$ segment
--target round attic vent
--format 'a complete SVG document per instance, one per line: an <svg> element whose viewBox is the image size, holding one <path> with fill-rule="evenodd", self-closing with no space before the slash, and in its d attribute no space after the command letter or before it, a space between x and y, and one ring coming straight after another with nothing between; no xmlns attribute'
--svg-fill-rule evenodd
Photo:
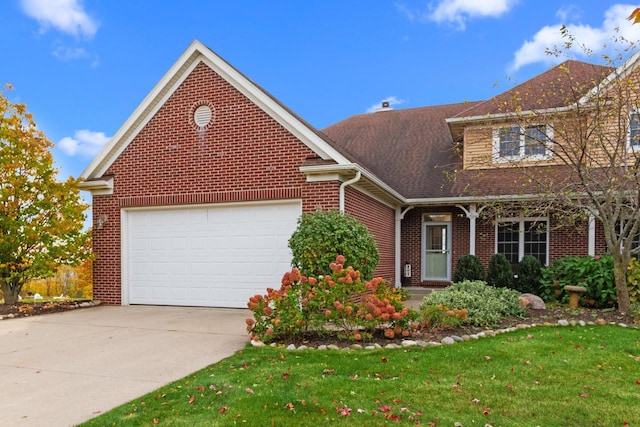
<svg viewBox="0 0 640 427"><path fill-rule="evenodd" d="M206 100L202 100L194 103L189 110L189 121L192 127L196 130L204 130L209 128L213 122L215 118L215 111L212 103Z"/></svg>
<svg viewBox="0 0 640 427"><path fill-rule="evenodd" d="M193 117L195 125L199 128L204 128L210 124L212 117L212 112L211 108L207 105L202 105L197 107L194 113Z"/></svg>

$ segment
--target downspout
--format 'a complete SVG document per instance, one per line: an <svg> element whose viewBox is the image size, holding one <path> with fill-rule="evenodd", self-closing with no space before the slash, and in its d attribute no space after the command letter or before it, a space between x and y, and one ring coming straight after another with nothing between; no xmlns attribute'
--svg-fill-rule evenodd
<svg viewBox="0 0 640 427"><path fill-rule="evenodd" d="M350 180L344 182L340 185L339 192L339 209L340 213L344 213L345 211L345 188L349 185L350 185L359 181L361 177L361 172L356 170L356 174L354 178Z"/></svg>
<svg viewBox="0 0 640 427"><path fill-rule="evenodd" d="M401 222L405 216L408 211L414 208L414 206L408 206L402 212L400 207L396 209L395 222L395 287L400 289L402 285L401 280L402 271L401 254Z"/></svg>

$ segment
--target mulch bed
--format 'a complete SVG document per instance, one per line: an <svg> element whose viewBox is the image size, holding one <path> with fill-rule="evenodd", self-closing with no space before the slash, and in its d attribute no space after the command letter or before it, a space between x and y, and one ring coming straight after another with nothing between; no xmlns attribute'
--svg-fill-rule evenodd
<svg viewBox="0 0 640 427"><path fill-rule="evenodd" d="M73 301L51 301L35 303L20 303L13 305L0 304L0 319L6 319L26 317L54 313L63 312L80 308L82 303L91 302L90 300L75 300Z"/></svg>
<svg viewBox="0 0 640 427"><path fill-rule="evenodd" d="M323 345L335 344L339 347L347 347L352 344L368 345L377 343L382 346L392 343L399 344L405 339L440 342L444 337L470 335L491 329L503 329L521 324L530 324L542 325L546 323L555 324L560 320L594 322L598 319L604 320L608 323L623 323L629 326L634 325L640 325L640 320L628 315L623 315L612 309L599 309L581 308L577 310L569 310L563 307L555 307L542 310L529 310L523 318L515 317L506 319L500 324L490 328L469 326L443 329L418 329L410 338L399 338L389 339L383 336L382 332L376 334L371 338L360 342L341 339L335 335L326 335L310 334L277 343L286 346L293 343L296 347L303 345L310 347L316 347Z"/></svg>

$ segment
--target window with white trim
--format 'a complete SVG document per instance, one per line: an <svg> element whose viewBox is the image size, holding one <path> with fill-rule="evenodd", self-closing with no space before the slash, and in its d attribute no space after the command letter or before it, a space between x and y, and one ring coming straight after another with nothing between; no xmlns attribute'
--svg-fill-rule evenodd
<svg viewBox="0 0 640 427"><path fill-rule="evenodd" d="M629 120L628 143L628 151L640 151L640 112L634 110L629 113Z"/></svg>
<svg viewBox="0 0 640 427"><path fill-rule="evenodd" d="M496 252L504 255L514 267L517 265L525 255L532 255L543 265L548 265L548 222L547 218L524 218L514 219L500 219L496 225Z"/></svg>
<svg viewBox="0 0 640 427"><path fill-rule="evenodd" d="M552 129L545 125L530 125L525 127L517 126L507 126L494 129L493 136L493 154L494 162L501 162L517 160L546 160L551 157L550 144Z"/></svg>

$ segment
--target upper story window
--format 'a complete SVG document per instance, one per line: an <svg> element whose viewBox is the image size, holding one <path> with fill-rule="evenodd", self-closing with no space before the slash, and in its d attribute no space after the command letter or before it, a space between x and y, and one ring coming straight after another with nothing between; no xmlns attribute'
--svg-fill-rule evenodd
<svg viewBox="0 0 640 427"><path fill-rule="evenodd" d="M508 126L495 129L493 135L493 155L494 162L501 162L517 160L545 160L551 158L551 152L549 148L551 136L550 134L551 130L545 125L532 125L523 127L519 126Z"/></svg>
<svg viewBox="0 0 640 427"><path fill-rule="evenodd" d="M628 147L629 151L640 151L640 111L632 111L629 115L629 124L628 143Z"/></svg>

